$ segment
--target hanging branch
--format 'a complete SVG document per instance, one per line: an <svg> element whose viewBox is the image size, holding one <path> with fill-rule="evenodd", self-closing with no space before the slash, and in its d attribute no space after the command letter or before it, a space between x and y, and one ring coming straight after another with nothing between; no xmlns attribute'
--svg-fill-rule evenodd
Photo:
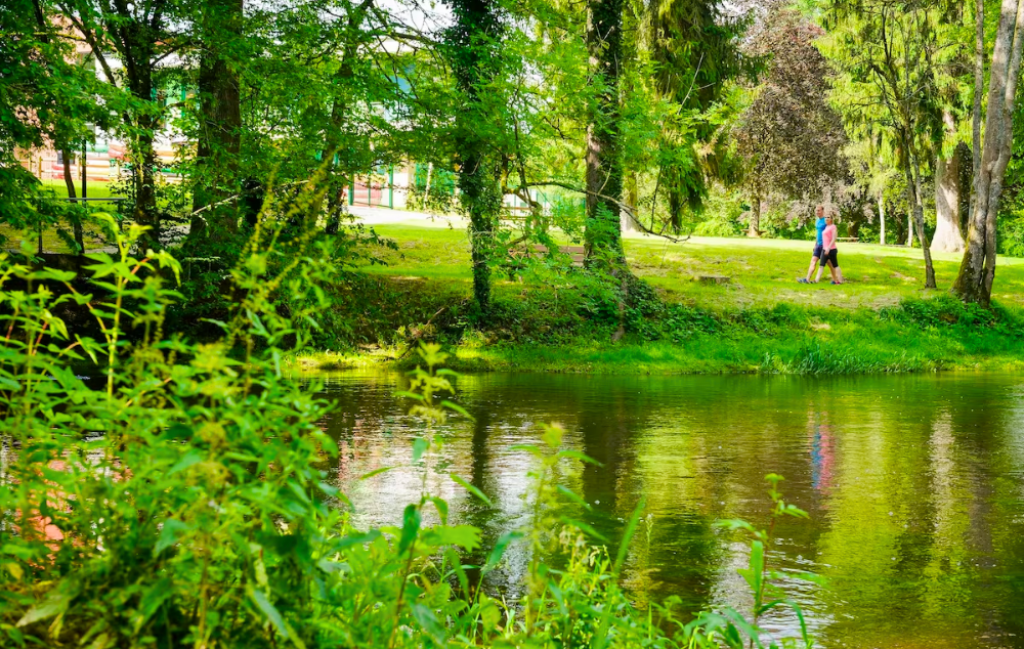
<svg viewBox="0 0 1024 649"><path fill-rule="evenodd" d="M677 243L688 241L691 235L681 237L665 234L665 227L659 232L645 226L641 221L631 206L616 198L598 192L594 192L556 180L547 180L538 182L526 183L525 187L533 187L554 186L578 193L609 201L617 205L642 232Z"/></svg>

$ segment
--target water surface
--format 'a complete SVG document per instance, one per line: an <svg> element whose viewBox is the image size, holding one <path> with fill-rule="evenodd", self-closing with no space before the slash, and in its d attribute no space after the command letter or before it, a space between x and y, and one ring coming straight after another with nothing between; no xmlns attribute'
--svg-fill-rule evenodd
<svg viewBox="0 0 1024 649"><path fill-rule="evenodd" d="M788 583L809 614L822 647L1024 647L1024 377L978 374L814 379L783 377L590 377L522 374L460 377L456 399L476 421L453 419L441 428L446 446L425 476L426 489L449 500L455 518L481 526L490 540L527 522L530 456L512 446L539 443L542 422L560 422L566 429L566 445L598 459L603 466L567 468L562 480L595 507L593 514L567 502L565 515L586 520L614 542L642 496L651 519L650 545L643 539L631 545L625 581L638 598L680 596L688 610L750 604L743 582L734 572L746 561L744 546L714 525L718 519L740 517L763 524L769 506L764 475L782 473L787 499L809 512L811 519L779 525L771 559L781 570L812 570L828 579L827 589ZM326 376L326 396L342 405L324 424L343 448L336 471L364 524L396 523L405 504L419 499L424 472L402 467L361 482L357 477L380 467L409 465L411 442L423 430L393 393L403 387L402 375L345 373ZM446 476L452 471L463 476L491 497L494 509L475 502ZM513 585L529 560L522 548L512 552L498 579ZM793 631L795 621L782 614L766 623L780 634Z"/></svg>

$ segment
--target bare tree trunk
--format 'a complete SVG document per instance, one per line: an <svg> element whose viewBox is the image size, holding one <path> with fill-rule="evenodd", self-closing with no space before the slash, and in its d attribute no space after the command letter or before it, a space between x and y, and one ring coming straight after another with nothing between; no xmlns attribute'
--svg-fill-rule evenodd
<svg viewBox="0 0 1024 649"><path fill-rule="evenodd" d="M968 224L973 220L974 198L978 192L981 170L981 130L985 59L984 42L985 29L984 22L984 0L975 0L975 7L976 14L974 80L974 91L972 111L972 162L973 168L970 206L968 210Z"/></svg>
<svg viewBox="0 0 1024 649"><path fill-rule="evenodd" d="M907 196L911 211L913 226L917 233L924 257L926 277L925 288L936 288L936 283L933 264L923 218L923 206L921 200L921 191L920 170L916 154L912 154L905 162L907 181ZM908 241L912 238L908 234Z"/></svg>
<svg viewBox="0 0 1024 649"><path fill-rule="evenodd" d="M63 146L61 153L64 162L63 167L63 174L65 183L69 198L74 202L76 198L76 189L70 167L73 154L69 148ZM84 233L80 217L74 217L72 223L74 239L79 249L76 254L82 255L84 251ZM83 166L85 162L83 159Z"/></svg>
<svg viewBox="0 0 1024 649"><path fill-rule="evenodd" d="M988 102L985 124L985 132L978 183L973 202L974 207L969 230L967 247L953 291L964 301L989 306L996 264L996 222L1005 171L1012 152L1013 129L1012 117L1024 43L1024 0L1003 0L999 25L993 49Z"/></svg>
<svg viewBox="0 0 1024 649"><path fill-rule="evenodd" d="M139 250L144 251L148 249L157 250L161 249L160 233L161 221L156 202L156 156L154 142L157 125L155 120L147 117L139 120L139 134L135 140L132 177L134 188L134 208L132 218L136 224L150 228L138 239Z"/></svg>
<svg viewBox="0 0 1024 649"><path fill-rule="evenodd" d="M954 155L947 160L940 157L936 160L935 187L936 211L936 229L932 243L933 247L941 252L960 252L965 248L960 228L959 191L959 157Z"/></svg>
<svg viewBox="0 0 1024 649"><path fill-rule="evenodd" d="M877 200L879 210L880 224L880 244L884 246L886 243L885 214L884 207L884 199L882 194L880 193Z"/></svg>
<svg viewBox="0 0 1024 649"><path fill-rule="evenodd" d="M429 199L432 173L433 168L433 164L431 161L428 165L426 176L426 181L423 202L424 211L427 211L428 207L427 207Z"/></svg>
<svg viewBox="0 0 1024 649"><path fill-rule="evenodd" d="M761 201L760 195L756 194L753 198L751 208L751 216L748 231L748 237L760 237Z"/></svg>
<svg viewBox="0 0 1024 649"><path fill-rule="evenodd" d="M632 213L637 214L639 196L638 177L636 172L629 174L629 186L627 196L627 203ZM631 215L623 211L620 218L620 227L622 232L631 232L636 230L636 226Z"/></svg>

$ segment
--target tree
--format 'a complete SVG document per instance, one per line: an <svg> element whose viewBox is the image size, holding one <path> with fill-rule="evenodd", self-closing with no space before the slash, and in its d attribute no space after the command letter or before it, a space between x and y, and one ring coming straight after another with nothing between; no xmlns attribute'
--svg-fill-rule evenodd
<svg viewBox="0 0 1024 649"><path fill-rule="evenodd" d="M771 57L764 81L756 88L753 101L740 117L732 132L745 163L745 182L751 194L752 215L749 225L749 236L760 236L760 215L762 203L773 193L793 199L820 195L826 187L844 181L849 172L842 152L847 142L840 116L826 103L829 71L827 62L813 44L823 31L792 9L773 8L749 47L754 55Z"/></svg>
<svg viewBox="0 0 1024 649"><path fill-rule="evenodd" d="M745 16L725 12L724 5L716 0L655 0L646 4L640 20L639 42L629 56L648 63L654 80L653 97L666 99L674 109L662 121L657 159L659 186L663 186L668 197L668 216L671 229L678 234L681 230L683 210L699 208L706 194L709 177L713 177L717 160L722 154L711 142L719 130L714 107L722 98L728 82L744 75L754 76L764 53L745 54L739 45L751 22Z"/></svg>
<svg viewBox="0 0 1024 649"><path fill-rule="evenodd" d="M893 151L906 181L906 197L925 262L925 288L936 288L935 277L923 215L923 166L931 157L931 150L941 138L940 82L949 72L943 69L956 54L950 46L956 31L945 22L942 7L919 0L866 0L852 4L836 0L830 4L826 22L829 32L822 49L842 74L834 84L832 96L833 106L845 106L844 115L856 136L870 125L883 133L886 143Z"/></svg>
<svg viewBox="0 0 1024 649"><path fill-rule="evenodd" d="M455 118L455 146L461 203L470 220L470 233L475 299L481 313L485 318L490 310L490 262L495 246L495 233L498 227L503 200L500 161L498 155L504 124L502 105L503 93L494 93L494 82L499 80L501 62L499 50L502 29L498 4L493 0L449 0L456 22L446 33L445 42L458 90L465 99L465 109L458 112Z"/></svg>
<svg viewBox="0 0 1024 649"><path fill-rule="evenodd" d="M1024 42L1024 0L1003 0L990 66L990 76L983 145L979 174L976 181L967 246L953 290L963 301L988 307L990 303L996 263L996 226L1004 176L1012 153L1013 135L1013 116Z"/></svg>
<svg viewBox="0 0 1024 649"><path fill-rule="evenodd" d="M43 223L56 223L63 218L71 220L74 247L81 253L84 249L82 218L85 209L62 209L52 201L43 202L37 192L38 184L16 160L15 151L20 148L34 148L49 144L62 153L64 161L64 178L69 198L76 198L75 184L70 171L72 152L83 145L89 136L86 124L104 122L105 112L91 97L97 84L70 42L64 38L59 25L50 19L49 7L40 0L13 0L0 14L0 80L0 221L19 227L39 228Z"/></svg>
<svg viewBox="0 0 1024 649"><path fill-rule="evenodd" d="M156 137L166 118L165 81L172 70L172 58L186 46L188 39L179 30L189 27L187 12L176 0L158 0L142 3L131 3L121 0L110 3L91 0L55 0L59 13L54 19L69 22L91 48L92 55L101 67L106 85L105 100L121 117L115 129L128 145L129 174L133 200L133 221L150 229L139 241L140 248L160 249L161 214L157 204ZM107 59L116 55L119 66Z"/></svg>

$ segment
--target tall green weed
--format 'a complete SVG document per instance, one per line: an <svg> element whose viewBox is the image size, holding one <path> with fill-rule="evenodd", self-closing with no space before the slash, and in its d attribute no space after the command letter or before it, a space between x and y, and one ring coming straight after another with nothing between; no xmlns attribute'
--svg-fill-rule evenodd
<svg viewBox="0 0 1024 649"><path fill-rule="evenodd" d="M140 228L116 237L118 254L90 254L91 293L82 293L72 275L0 257L0 400L2 460L0 499L0 642L5 646L108 647L469 647L473 646L708 647L776 646L757 626L766 604L746 615L733 611L706 613L685 624L666 606L639 613L619 584L627 549L642 515L638 507L617 550L612 554L586 524L556 516L556 499L579 499L558 483L559 466L592 460L562 446L562 429L547 426L538 445L521 449L536 457L529 524L497 541L482 565L468 565L466 558L480 548L480 530L452 522L447 503L425 488L394 526L359 530L349 521L347 500L325 470L338 454L335 443L318 425L331 406L316 397L317 386L291 380L280 371L283 355L303 346L319 326L315 316L328 302L320 286L335 276L336 266L312 233L289 240L289 255L279 253L281 230L258 230L230 274L233 307L225 320L208 323L222 331L217 341L197 345L164 333L167 310L181 298L175 287L181 266L167 253L132 254ZM444 438L431 432L445 416L469 416L446 397L452 388L439 346L424 344L406 396L425 433L411 447L410 464L425 472L439 470ZM521 596L509 599L483 586L514 543L524 543L532 556ZM67 304L86 311L97 321L97 338L71 330L53 313ZM769 546L754 532L748 573L761 593L772 576L763 559ZM455 474L452 480L485 501L487 496ZM567 558L557 570L542 559L554 553ZM280 295L288 294L290 307L281 309Z"/></svg>

